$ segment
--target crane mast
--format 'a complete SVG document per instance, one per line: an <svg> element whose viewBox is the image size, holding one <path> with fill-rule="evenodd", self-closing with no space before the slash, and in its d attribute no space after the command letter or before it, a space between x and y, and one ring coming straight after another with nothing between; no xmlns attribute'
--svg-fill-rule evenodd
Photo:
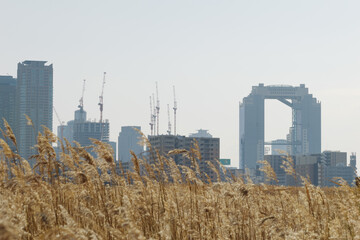
<svg viewBox="0 0 360 240"><path fill-rule="evenodd" d="M150 95L150 123L149 123L151 130L151 135L153 135L153 134L154 128L153 130L154 124L154 117L153 112L152 99Z"/></svg>
<svg viewBox="0 0 360 240"><path fill-rule="evenodd" d="M100 139L102 142L103 138L103 104L104 106L103 101L104 89L106 73L105 71L104 73L102 87L101 95L99 97L99 102L98 104L100 108L100 132L101 136Z"/></svg>
<svg viewBox="0 0 360 240"><path fill-rule="evenodd" d="M157 127L156 122L157 117L156 112L155 97L154 93L152 94L152 98L153 106L152 104L153 108L153 112L152 116L153 120L154 130L153 135L156 135L156 125Z"/></svg>
<svg viewBox="0 0 360 240"><path fill-rule="evenodd" d="M167 131L168 135L171 135L171 127L170 112L170 108L169 104L167 104L168 118L168 130Z"/></svg>
<svg viewBox="0 0 360 240"><path fill-rule="evenodd" d="M156 109L156 113L157 125L156 123L157 127L157 135L159 135L159 117L160 103L158 93L158 84L156 81L156 94L157 100Z"/></svg>
<svg viewBox="0 0 360 240"><path fill-rule="evenodd" d="M84 78L83 82L83 86L82 93L81 99L80 97L78 108L82 111L83 111L84 103L84 99L85 85L86 81Z"/></svg>
<svg viewBox="0 0 360 240"><path fill-rule="evenodd" d="M174 103L174 108L173 106L174 114L174 134L176 137L176 118L177 104L175 92L175 86L173 86Z"/></svg>
<svg viewBox="0 0 360 240"><path fill-rule="evenodd" d="M54 106L53 105L53 109L54 111L60 126L60 140L62 143L63 138L64 122L61 121L59 116Z"/></svg>

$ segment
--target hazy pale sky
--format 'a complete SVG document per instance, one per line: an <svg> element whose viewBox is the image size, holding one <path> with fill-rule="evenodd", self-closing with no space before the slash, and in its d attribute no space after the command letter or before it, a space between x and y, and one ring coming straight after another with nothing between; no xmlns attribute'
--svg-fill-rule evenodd
<svg viewBox="0 0 360 240"><path fill-rule="evenodd" d="M89 119L99 119L98 101L101 90L103 71L108 72L104 93L104 117L110 120L111 140L116 140L122 125L140 125L146 134L150 133L149 96L155 92L155 81L159 84L161 134L167 134L167 104L173 105L172 85L176 86L178 104L177 133L187 135L199 129L208 129L213 136L220 138L221 158L231 158L234 166L238 166L239 102L251 92L251 86L262 83L266 85L277 84L298 85L304 82L312 94L322 103L322 149L360 153L359 139L360 127L360 1L331 0L315 1L211 1L207 0L151 1L118 1L64 0L60 1L42 0L0 0L0 75L10 74L16 77L17 63L26 60L46 60L54 65L54 105L62 121L72 120L81 95L83 78L87 80L84 102ZM266 140L284 138L291 124L291 111L287 106L273 100L266 100ZM59 124L54 114L54 131Z"/></svg>

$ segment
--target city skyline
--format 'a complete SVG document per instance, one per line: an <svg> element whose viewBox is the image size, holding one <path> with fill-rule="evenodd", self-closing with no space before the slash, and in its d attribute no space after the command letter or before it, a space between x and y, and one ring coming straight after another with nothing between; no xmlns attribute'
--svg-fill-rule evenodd
<svg viewBox="0 0 360 240"><path fill-rule="evenodd" d="M149 134L149 96L155 92L155 82L158 82L161 106L160 113L160 132L165 134L167 129L166 104L173 105L172 86L175 84L178 104L177 133L186 135L198 129L208 129L211 134L221 139L221 158L231 158L234 167L238 165L238 102L248 94L252 87L262 83L266 85L279 84L298 85L303 82L322 103L322 150L339 150L349 152L360 152L356 137L360 132L358 124L360 120L360 103L359 62L360 18L357 13L360 3L348 1L344 4L333 1L291 3L285 1L250 3L221 2L181 2L165 3L157 1L151 3L123 2L110 2L103 4L89 1L85 3L66 1L59 3L17 1L0 4L5 13L0 16L0 25L4 38L0 39L2 56L0 60L0 75L11 75L16 77L16 63L29 59L46 60L54 65L54 105L62 121L71 120L81 95L83 78L88 80L83 104L90 118L99 120L98 99L101 89L103 71L108 72L104 95L104 117L112 123L110 139L115 141L122 125L140 125L145 134ZM265 140L283 139L291 124L291 113L283 104L268 100L265 109ZM97 17L99 12L106 13L102 18ZM54 129L59 123L54 116ZM280 115L284 115L283 119L276 119ZM30 36L24 41L23 35ZM33 22L42 23L36 26Z"/></svg>

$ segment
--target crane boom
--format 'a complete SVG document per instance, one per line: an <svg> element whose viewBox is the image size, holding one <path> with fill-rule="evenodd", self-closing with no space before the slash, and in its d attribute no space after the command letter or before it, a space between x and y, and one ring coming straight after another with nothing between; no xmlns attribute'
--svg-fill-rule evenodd
<svg viewBox="0 0 360 240"><path fill-rule="evenodd" d="M152 95L152 101L153 105L152 103L153 108L153 112L152 116L153 120L154 130L153 135L156 135L156 125L157 127L156 123L156 119L157 117L156 112L155 97L154 92Z"/></svg>
<svg viewBox="0 0 360 240"><path fill-rule="evenodd" d="M104 76L103 79L101 95L99 97L99 101L98 105L100 106L100 122L99 120L100 124L100 141L104 140L103 139L103 104L104 106L103 100L104 90L105 80L106 72L104 72Z"/></svg>
<svg viewBox="0 0 360 240"><path fill-rule="evenodd" d="M153 112L152 99L150 95L150 123L149 123L151 130L151 135L153 135L153 131L154 121Z"/></svg>
<svg viewBox="0 0 360 240"><path fill-rule="evenodd" d="M99 101L98 105L100 106L100 123L102 123L103 113L103 100L104 90L105 80L106 72L104 72L103 82L102 84L102 88L101 95L99 97Z"/></svg>
<svg viewBox="0 0 360 240"><path fill-rule="evenodd" d="M156 99L157 97L156 111L157 125L156 123L157 127L157 135L159 135L159 116L160 104L158 92L158 84L156 81Z"/></svg>
<svg viewBox="0 0 360 240"><path fill-rule="evenodd" d="M63 134L64 126L64 122L62 122L54 106L53 105L53 109L54 111L60 126L60 138L62 142L63 139Z"/></svg>
<svg viewBox="0 0 360 240"><path fill-rule="evenodd" d="M175 92L175 86L173 86L174 103L174 108L173 106L174 114L174 134L176 137L176 118L177 104Z"/></svg>
<svg viewBox="0 0 360 240"><path fill-rule="evenodd" d="M82 95L79 101L79 103L78 108L82 111L83 111L84 103L84 99L85 85L86 81L84 78L83 82Z"/></svg>
<svg viewBox="0 0 360 240"><path fill-rule="evenodd" d="M167 130L168 135L171 135L171 127L170 112L170 108L169 104L167 104L168 118L168 132Z"/></svg>

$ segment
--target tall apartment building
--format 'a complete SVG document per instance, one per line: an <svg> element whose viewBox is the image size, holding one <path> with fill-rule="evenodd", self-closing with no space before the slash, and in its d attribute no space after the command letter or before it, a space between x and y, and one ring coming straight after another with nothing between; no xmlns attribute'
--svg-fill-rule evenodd
<svg viewBox="0 0 360 240"><path fill-rule="evenodd" d="M53 112L53 65L46 65L46 61L25 61L21 63L18 63L16 97L16 134L20 155L28 160L31 155L35 154L35 149L32 148L36 143L37 136L38 132L43 132L42 125L52 130ZM27 125L27 121L25 114L29 116L34 126ZM30 164L34 164L33 160Z"/></svg>
<svg viewBox="0 0 360 240"><path fill-rule="evenodd" d="M149 140L151 144L152 148L158 150L160 154L165 155L170 151L176 149L183 149L190 150L191 147L194 147L194 140L198 143L201 156L198 163L202 176L207 175L210 177L211 181L217 181L217 175L211 168L207 162L211 162L219 171L220 145L220 139L211 137L211 135L206 134L207 137L195 137L198 136L203 136L204 132L201 131L197 134L192 134L191 137L169 135L165 135L149 136ZM177 165L183 165L188 167L192 167L191 161L182 155L176 155L171 157L173 157Z"/></svg>
<svg viewBox="0 0 360 240"><path fill-rule="evenodd" d="M0 129L3 129L4 125L3 124L3 117L7 121L14 131L15 131L15 111L16 89L16 79L11 76L0 76ZM0 137L2 137L1 134Z"/></svg>

